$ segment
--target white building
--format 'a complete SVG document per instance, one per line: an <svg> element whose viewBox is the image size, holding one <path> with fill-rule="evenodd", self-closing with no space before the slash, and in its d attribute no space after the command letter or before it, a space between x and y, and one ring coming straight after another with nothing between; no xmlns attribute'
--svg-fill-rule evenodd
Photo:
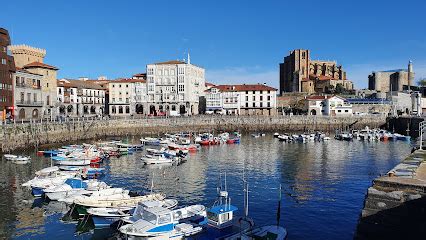
<svg viewBox="0 0 426 240"><path fill-rule="evenodd" d="M305 108L308 112L308 115L316 115L335 116L348 115L352 115L352 105L346 102L346 99L338 96L311 96L306 99L305 104Z"/></svg>
<svg viewBox="0 0 426 240"><path fill-rule="evenodd" d="M147 84L148 104L147 104L150 114L163 113L174 115L191 115L198 114L199 102L200 96L203 96L205 88L205 71L203 68L190 64L190 58L188 55L188 62L178 61L170 61L151 64L147 64Z"/></svg>
<svg viewBox="0 0 426 240"><path fill-rule="evenodd" d="M32 119L37 120L42 118L43 112L43 100L42 83L43 75L32 73L24 69L18 68L14 76L13 86L14 92L14 119L19 120L27 120Z"/></svg>
<svg viewBox="0 0 426 240"><path fill-rule="evenodd" d="M219 85L210 87L206 92L206 111L212 113L246 115L276 115L276 99L277 89L261 84L243 84L241 85Z"/></svg>
<svg viewBox="0 0 426 240"><path fill-rule="evenodd" d="M146 81L143 79L134 78L132 79L123 79L113 80L108 83L109 95L109 111L110 115L122 116L126 115L143 114L147 114L146 101L147 103L147 96Z"/></svg>
<svg viewBox="0 0 426 240"><path fill-rule="evenodd" d="M103 115L105 108L105 90L99 85L88 81L82 80L60 79L57 83L57 97L59 112L59 116L76 116L87 117Z"/></svg>

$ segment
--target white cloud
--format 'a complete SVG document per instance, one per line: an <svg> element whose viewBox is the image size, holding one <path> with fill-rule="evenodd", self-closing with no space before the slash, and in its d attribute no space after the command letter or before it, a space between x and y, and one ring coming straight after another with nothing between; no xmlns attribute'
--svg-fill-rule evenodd
<svg viewBox="0 0 426 240"><path fill-rule="evenodd" d="M254 66L252 67L231 67L223 69L207 70L206 73L206 77L207 81L216 84L235 84L254 83L252 84L261 83L265 83L270 86L278 88L279 86L279 69L264 69L259 66Z"/></svg>

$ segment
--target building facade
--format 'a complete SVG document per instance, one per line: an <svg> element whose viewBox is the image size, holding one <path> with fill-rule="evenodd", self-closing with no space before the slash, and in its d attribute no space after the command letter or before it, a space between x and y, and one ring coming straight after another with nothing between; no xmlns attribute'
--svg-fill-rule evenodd
<svg viewBox="0 0 426 240"><path fill-rule="evenodd" d="M374 90L378 92L387 93L393 91L401 91L409 89L412 85L414 80L415 73L413 71L412 61L409 61L407 69L401 69L381 71L376 71L368 76L368 87L370 90Z"/></svg>
<svg viewBox="0 0 426 240"><path fill-rule="evenodd" d="M9 47L9 48L15 59L15 63L17 67L24 69L32 73L44 76L42 80L43 104L43 118L55 118L58 114L58 107L56 103L57 97L57 72L59 69L53 66L44 63L44 58L46 54L46 50L38 48L31 47L26 45L13 45Z"/></svg>
<svg viewBox="0 0 426 240"><path fill-rule="evenodd" d="M230 115L276 115L277 89L261 84L243 84L241 85L215 85L206 90L206 107L207 113L214 113Z"/></svg>
<svg viewBox="0 0 426 240"><path fill-rule="evenodd" d="M10 37L7 30L3 28L0 28L0 89L0 121L4 121L5 119L9 119L13 118L14 111L13 108L13 74L16 70L14 61L13 57L8 55L7 49L11 42Z"/></svg>
<svg viewBox="0 0 426 240"><path fill-rule="evenodd" d="M134 78L130 79L120 79L111 81L108 83L109 93L109 114L113 116L121 116L139 114L148 114L147 105L146 107L147 99L147 94L146 81L142 78Z"/></svg>
<svg viewBox="0 0 426 240"><path fill-rule="evenodd" d="M338 85L341 85L345 90L353 90L353 83L346 78L346 73L341 65L337 65L336 61L310 60L310 50L298 49L289 52L289 55L285 57L283 63L280 63L280 93L289 92L293 92L320 93L329 91L333 89Z"/></svg>
<svg viewBox="0 0 426 240"><path fill-rule="evenodd" d="M198 114L199 102L200 97L203 96L205 88L205 70L190 63L190 58L188 55L188 62L180 61L170 61L151 64L147 64L147 103L149 114L155 114L159 112L163 112L170 115L193 115Z"/></svg>
<svg viewBox="0 0 426 240"><path fill-rule="evenodd" d="M24 69L17 68L17 70L14 76L13 86L14 88L14 119L19 120L38 120L42 118L43 112L43 99L42 84L43 76L39 74L32 73Z"/></svg>
<svg viewBox="0 0 426 240"><path fill-rule="evenodd" d="M105 111L105 92L102 87L94 83L88 81L82 80L62 79L58 81L57 86L57 97L58 104L59 116L66 117L89 117L102 116Z"/></svg>
<svg viewBox="0 0 426 240"><path fill-rule="evenodd" d="M336 116L346 116L354 114L352 110L352 105L346 102L346 99L338 96L318 96L314 95L306 98L305 103L305 109L309 115L313 115Z"/></svg>

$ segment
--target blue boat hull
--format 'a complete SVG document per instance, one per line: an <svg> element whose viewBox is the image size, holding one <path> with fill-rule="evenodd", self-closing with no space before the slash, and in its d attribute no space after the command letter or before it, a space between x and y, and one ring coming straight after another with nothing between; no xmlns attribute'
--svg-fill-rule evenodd
<svg viewBox="0 0 426 240"><path fill-rule="evenodd" d="M93 216L92 214L92 218L95 228L109 228L111 224L112 224L120 220L120 218L118 217L105 217Z"/></svg>
<svg viewBox="0 0 426 240"><path fill-rule="evenodd" d="M36 197L40 197L44 194L44 190L41 188L33 187L32 190L32 195Z"/></svg>

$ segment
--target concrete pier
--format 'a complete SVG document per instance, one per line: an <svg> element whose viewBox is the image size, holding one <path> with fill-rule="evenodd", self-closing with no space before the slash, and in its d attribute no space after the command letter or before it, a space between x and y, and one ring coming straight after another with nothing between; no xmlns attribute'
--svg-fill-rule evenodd
<svg viewBox="0 0 426 240"><path fill-rule="evenodd" d="M384 176L379 177L373 181L373 186L369 188L356 233L355 239L424 239L426 235L426 150L418 150L414 152Z"/></svg>
<svg viewBox="0 0 426 240"><path fill-rule="evenodd" d="M44 122L3 125L0 129L1 151L6 152L21 148L31 148L40 146L46 144L52 144L70 142L89 139L101 139L106 137L135 136L152 135L156 136L164 133L187 132L208 132L231 131L253 132L255 131L298 132L315 131L315 130L333 133L337 130L343 130L351 128L357 129L366 127L375 128L384 125L386 121L385 117L377 116L370 117L364 116L358 117L354 116L344 117L300 116L195 116L191 117L161 118L117 119L102 120L98 119L76 119L63 122Z"/></svg>

